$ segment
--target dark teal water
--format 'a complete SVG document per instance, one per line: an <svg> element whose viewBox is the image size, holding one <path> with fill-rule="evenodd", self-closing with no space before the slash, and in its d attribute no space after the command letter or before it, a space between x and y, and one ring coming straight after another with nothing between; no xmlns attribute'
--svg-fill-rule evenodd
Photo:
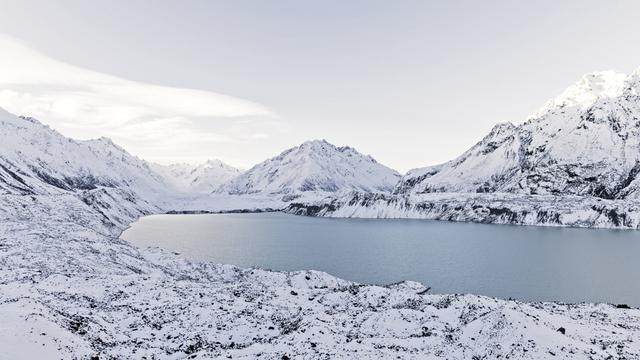
<svg viewBox="0 0 640 360"><path fill-rule="evenodd" d="M534 301L589 302L624 303L640 307L640 231L632 231L529 227L411 220L337 219L302 217L276 213L258 214L170 215L158 215L142 218L123 234L123 238L140 247L156 246L178 252L185 258L232 264L244 267L254 266L277 270L316 269L346 279L363 283L385 284L403 280L415 280L432 287L432 293L469 293Z"/></svg>

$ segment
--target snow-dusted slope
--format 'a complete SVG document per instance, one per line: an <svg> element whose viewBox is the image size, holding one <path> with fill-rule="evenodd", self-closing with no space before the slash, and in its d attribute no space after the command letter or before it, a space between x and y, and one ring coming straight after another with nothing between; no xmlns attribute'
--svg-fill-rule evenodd
<svg viewBox="0 0 640 360"><path fill-rule="evenodd" d="M460 157L439 166L413 170L404 176L394 191L398 194L442 192L502 192L528 194L582 195L610 199L638 198L639 186L637 176L640 171L640 105L638 72L625 76L609 72L588 74L556 98L548 102L537 114L518 127L508 123L495 126L487 136Z"/></svg>
<svg viewBox="0 0 640 360"><path fill-rule="evenodd" d="M102 216L104 222L118 226L126 225L131 219L147 214L159 212L162 207L171 203L170 189L160 176L151 170L146 162L135 157L105 138L85 141L78 141L67 138L50 128L31 118L18 117L0 109L0 195L32 196L34 205L40 198L59 197L73 197L84 204L87 212L96 212ZM58 210L64 213L67 209L61 208Z"/></svg>
<svg viewBox="0 0 640 360"><path fill-rule="evenodd" d="M302 201L291 204L286 211L298 214L346 217L401 217L514 224L624 228L640 228L640 69L628 76L610 72L603 72L586 75L556 98L549 101L534 115L520 125L505 123L496 125L489 134L459 157L443 164L412 170L402 177L391 196L359 193L320 200Z"/></svg>
<svg viewBox="0 0 640 360"><path fill-rule="evenodd" d="M106 216L69 193L57 195L0 195L0 359L227 359L545 359L636 359L640 357L640 310L605 304L524 303L471 295L450 295L430 294L426 286L408 281L381 287L357 284L315 271L279 272L181 260L174 254L157 249L139 249L116 237L137 215L117 211Z"/></svg>
<svg viewBox="0 0 640 360"><path fill-rule="evenodd" d="M18 117L0 109L0 141L2 148L0 155L0 188L4 193L17 194L44 194L83 190L94 190L100 188L110 188L133 192L152 197L167 189L162 179L148 167L147 163L131 155L106 138L84 141L78 141L64 137L54 130L32 118Z"/></svg>
<svg viewBox="0 0 640 360"><path fill-rule="evenodd" d="M224 184L218 189L218 193L237 194L254 194L258 193L284 195L290 195L308 192L331 193L343 191L358 190L368 192L389 192L397 182L399 174L395 171L379 163L369 156L364 155L349 147L337 147L324 140L316 140L306 142L297 147L292 148L255 166L236 178Z"/></svg>
<svg viewBox="0 0 640 360"><path fill-rule="evenodd" d="M194 193L210 193L216 190L222 184L238 176L241 172L239 169L232 167L217 159L213 159L201 164L195 165L182 163L182 164L161 165L152 163L151 168L163 177L167 183L171 184L175 189L181 192Z"/></svg>

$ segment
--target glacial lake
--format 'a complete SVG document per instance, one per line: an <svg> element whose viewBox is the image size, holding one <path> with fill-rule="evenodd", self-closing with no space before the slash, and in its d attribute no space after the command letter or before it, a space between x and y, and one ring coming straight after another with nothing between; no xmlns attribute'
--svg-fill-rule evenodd
<svg viewBox="0 0 640 360"><path fill-rule="evenodd" d="M254 214L157 215L141 218L122 234L122 238L139 247L160 247L177 252L187 259L277 270L294 270L311 269L324 271L341 278L367 284L387 284L403 280L418 281L432 288L431 293L468 293L532 301L589 302L622 303L640 307L640 231L513 226L414 220L336 219L295 216L279 213Z"/></svg>

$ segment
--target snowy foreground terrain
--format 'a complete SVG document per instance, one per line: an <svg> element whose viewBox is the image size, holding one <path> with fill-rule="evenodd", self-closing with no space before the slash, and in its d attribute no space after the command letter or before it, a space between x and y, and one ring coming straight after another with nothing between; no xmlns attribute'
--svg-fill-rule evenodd
<svg viewBox="0 0 640 360"><path fill-rule="evenodd" d="M181 260L176 255L157 249L140 250L119 239L119 233L138 216L157 210L113 189L97 189L74 194L44 195L0 195L0 359L130 358L165 359L206 358L288 359L301 358L446 358L450 359L515 358L640 359L640 310L605 304L586 304L526 303L469 295L432 295L419 283L404 283L385 286L361 286L314 270L287 273Z"/></svg>

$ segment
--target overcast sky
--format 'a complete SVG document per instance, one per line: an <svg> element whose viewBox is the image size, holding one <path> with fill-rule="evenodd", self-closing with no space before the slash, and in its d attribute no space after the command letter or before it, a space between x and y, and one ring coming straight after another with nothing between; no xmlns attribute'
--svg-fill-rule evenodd
<svg viewBox="0 0 640 360"><path fill-rule="evenodd" d="M457 156L485 135L496 122L522 122L546 101L590 71L612 69L628 73L640 66L640 2L634 1L492 1L56 1L0 0L0 107L36 117L67 135L79 138L107 136L142 158L165 163L177 161L198 162L215 157L236 166L247 167L308 139L324 138L337 145L350 145L401 171L442 162Z"/></svg>

